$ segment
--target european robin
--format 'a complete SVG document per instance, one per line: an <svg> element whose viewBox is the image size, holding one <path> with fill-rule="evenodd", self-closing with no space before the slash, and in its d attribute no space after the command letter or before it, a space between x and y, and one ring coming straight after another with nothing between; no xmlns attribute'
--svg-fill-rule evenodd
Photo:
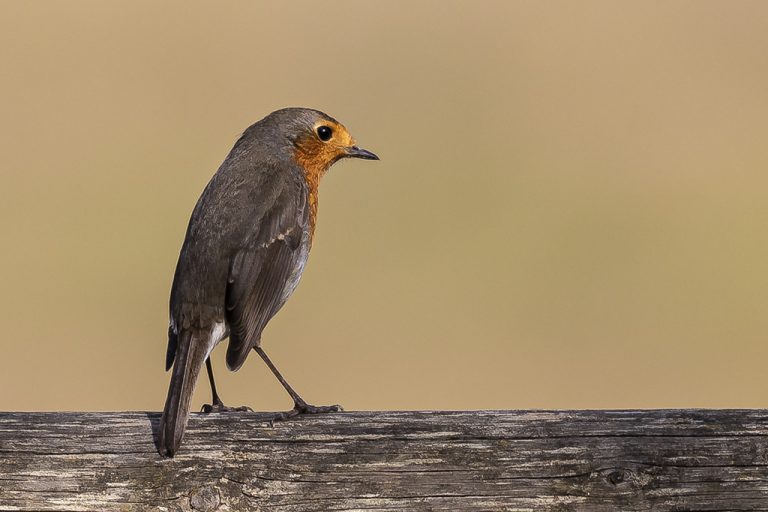
<svg viewBox="0 0 768 512"><path fill-rule="evenodd" d="M193 210L176 268L170 298L170 319L166 369L173 367L169 389L160 425L158 445L161 454L171 457L179 450L189 413L192 395L202 364L206 364L212 392L212 403L203 407L206 412L248 409L225 407L217 393L209 355L218 343L229 336L226 358L228 368L234 372L241 367L251 350L256 351L292 397L295 408L275 418L286 419L299 414L339 411L339 406L313 406L305 402L285 380L261 347L261 332L296 288L304 269L312 244L317 215L319 182L331 165L343 158L379 159L376 155L357 146L344 125L320 111L304 108L286 108L272 113L246 129L206 187Z"/></svg>

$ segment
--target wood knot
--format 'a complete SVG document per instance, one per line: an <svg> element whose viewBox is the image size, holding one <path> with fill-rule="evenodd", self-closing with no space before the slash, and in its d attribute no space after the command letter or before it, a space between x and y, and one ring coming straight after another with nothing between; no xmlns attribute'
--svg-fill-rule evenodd
<svg viewBox="0 0 768 512"><path fill-rule="evenodd" d="M592 475L596 482L601 482L611 487L620 487L624 488L627 486L638 487L643 485L643 477L632 470L627 468L615 467L599 469Z"/></svg>
<svg viewBox="0 0 768 512"><path fill-rule="evenodd" d="M606 478L608 482L614 485L618 485L626 481L627 476L626 472L620 469L612 471L608 474Z"/></svg>
<svg viewBox="0 0 768 512"><path fill-rule="evenodd" d="M192 509L204 512L211 512L217 509L220 504L220 496L217 488L213 486L205 486L192 492L190 495L190 505Z"/></svg>

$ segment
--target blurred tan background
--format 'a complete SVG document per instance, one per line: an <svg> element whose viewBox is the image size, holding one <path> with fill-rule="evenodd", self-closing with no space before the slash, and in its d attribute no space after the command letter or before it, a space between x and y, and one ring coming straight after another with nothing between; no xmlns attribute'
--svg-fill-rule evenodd
<svg viewBox="0 0 768 512"><path fill-rule="evenodd" d="M264 346L292 384L313 403L341 403L348 409L487 408L768 407L768 142L768 2L370 2L295 3L9 2L0 3L0 318L3 332L0 410L160 410L170 376L163 372L169 287L188 217L200 192L244 128L278 107L297 105L322 109L345 123L361 144L382 156L380 163L346 162L334 167L322 185L318 237L301 287L264 333ZM264 410L288 409L290 400L257 356L235 375L225 370L223 345L213 355L223 400ZM196 392L196 407L210 399L204 377Z"/></svg>

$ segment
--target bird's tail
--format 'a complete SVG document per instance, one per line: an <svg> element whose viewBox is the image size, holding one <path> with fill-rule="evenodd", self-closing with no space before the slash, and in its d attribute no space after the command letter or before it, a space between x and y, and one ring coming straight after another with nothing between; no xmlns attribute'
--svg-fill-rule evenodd
<svg viewBox="0 0 768 512"><path fill-rule="evenodd" d="M178 341L169 389L159 429L158 448L161 455L173 457L180 445L184 434L189 413L192 396L200 370L208 354L208 334L203 330L185 330L178 334Z"/></svg>

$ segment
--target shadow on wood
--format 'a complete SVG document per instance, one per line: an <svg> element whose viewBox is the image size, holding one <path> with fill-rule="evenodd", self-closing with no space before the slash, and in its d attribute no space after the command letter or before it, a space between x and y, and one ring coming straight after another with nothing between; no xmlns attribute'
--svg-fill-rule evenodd
<svg viewBox="0 0 768 512"><path fill-rule="evenodd" d="M152 439L160 418L158 413L0 413L0 510L97 511L253 511L399 510L450 511L683 511L768 510L768 412L759 410L661 410L653 411L489 411L467 412L351 412L302 418L269 427L266 414L192 415L183 447L175 459L161 459Z"/></svg>

